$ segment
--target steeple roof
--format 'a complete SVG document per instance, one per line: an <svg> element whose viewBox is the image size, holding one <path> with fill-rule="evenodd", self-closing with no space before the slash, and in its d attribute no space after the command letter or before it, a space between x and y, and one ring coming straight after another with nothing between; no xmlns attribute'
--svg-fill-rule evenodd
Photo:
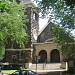
<svg viewBox="0 0 75 75"><path fill-rule="evenodd" d="M33 0L19 0L21 3L28 4L32 6L32 7L36 7L36 5L31 1Z"/></svg>
<svg viewBox="0 0 75 75"><path fill-rule="evenodd" d="M30 0L18 0L24 3L29 3L33 1Z"/></svg>
<svg viewBox="0 0 75 75"><path fill-rule="evenodd" d="M29 0L21 0L24 1L25 3L29 3L33 1Z"/></svg>

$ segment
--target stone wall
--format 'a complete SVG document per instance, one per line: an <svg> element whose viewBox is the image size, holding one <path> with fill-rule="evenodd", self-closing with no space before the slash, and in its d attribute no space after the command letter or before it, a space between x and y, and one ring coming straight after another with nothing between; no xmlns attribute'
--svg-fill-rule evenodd
<svg viewBox="0 0 75 75"><path fill-rule="evenodd" d="M52 50L57 49L59 52L59 56L60 54L59 59L60 57L60 62L62 62L62 54L59 49L60 49L60 45L59 47L56 43L51 43L53 42L49 43L38 43L34 44L34 52L36 53L33 53L37 56L39 56L40 51L45 50L47 54L47 62L50 63L51 61L51 55L50 55Z"/></svg>
<svg viewBox="0 0 75 75"><path fill-rule="evenodd" d="M29 49L25 50L27 49L6 49L5 55L3 61L3 62L16 63L25 63L32 62L31 49L27 50Z"/></svg>

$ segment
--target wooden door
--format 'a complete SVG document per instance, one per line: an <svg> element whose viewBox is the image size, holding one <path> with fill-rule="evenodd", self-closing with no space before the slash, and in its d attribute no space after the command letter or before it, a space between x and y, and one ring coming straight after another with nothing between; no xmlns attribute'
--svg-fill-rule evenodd
<svg viewBox="0 0 75 75"><path fill-rule="evenodd" d="M58 50L55 49L51 51L50 55L51 59L50 59L52 63L56 63L60 62L60 55Z"/></svg>
<svg viewBox="0 0 75 75"><path fill-rule="evenodd" d="M46 61L47 57L47 52L45 50L41 50L39 53L40 59L39 58L39 63L44 63Z"/></svg>

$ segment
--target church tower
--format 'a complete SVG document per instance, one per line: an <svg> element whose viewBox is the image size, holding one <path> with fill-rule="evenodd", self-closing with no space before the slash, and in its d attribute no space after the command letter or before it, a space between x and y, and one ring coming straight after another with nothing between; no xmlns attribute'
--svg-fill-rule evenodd
<svg viewBox="0 0 75 75"><path fill-rule="evenodd" d="M31 48L33 43L37 42L37 38L39 29L39 13L38 13L36 5L30 0L19 0L19 2L25 4L25 7L23 9L25 8L26 10L27 17L29 20L29 22L27 24L28 30L29 40L27 45L26 46L27 48Z"/></svg>

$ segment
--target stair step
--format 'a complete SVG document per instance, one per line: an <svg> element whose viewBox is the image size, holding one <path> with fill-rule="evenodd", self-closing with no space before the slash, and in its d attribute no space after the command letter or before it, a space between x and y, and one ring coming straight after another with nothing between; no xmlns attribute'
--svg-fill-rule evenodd
<svg viewBox="0 0 75 75"><path fill-rule="evenodd" d="M48 63L45 64L41 63L43 64L39 64L35 65L37 64L32 64L30 68L28 68L32 70L36 70L36 66L37 68L37 70L43 70L43 69L47 70L51 70L62 69L60 67L61 63L52 63L48 64Z"/></svg>

